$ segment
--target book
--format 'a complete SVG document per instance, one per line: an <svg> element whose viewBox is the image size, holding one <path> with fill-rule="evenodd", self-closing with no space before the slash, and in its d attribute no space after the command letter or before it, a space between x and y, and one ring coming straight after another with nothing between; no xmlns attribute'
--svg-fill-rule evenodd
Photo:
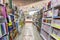
<svg viewBox="0 0 60 40"><path fill-rule="evenodd" d="M11 18L12 23L14 20L14 15L12 13L10 16Z"/></svg>
<svg viewBox="0 0 60 40"><path fill-rule="evenodd" d="M7 17L6 8L4 5L2 8L2 14L5 19Z"/></svg>
<svg viewBox="0 0 60 40"><path fill-rule="evenodd" d="M9 35L5 35L3 38L2 36L2 40L9 40Z"/></svg>
<svg viewBox="0 0 60 40"><path fill-rule="evenodd" d="M5 23L6 29L7 34L8 32L8 23Z"/></svg>
<svg viewBox="0 0 60 40"><path fill-rule="evenodd" d="M0 4L3 4L3 0L0 0Z"/></svg>
<svg viewBox="0 0 60 40"><path fill-rule="evenodd" d="M52 17L53 13L52 10L49 10L47 14L47 17Z"/></svg>
<svg viewBox="0 0 60 40"><path fill-rule="evenodd" d="M2 32L1 23L0 26L0 38L2 36Z"/></svg>
<svg viewBox="0 0 60 40"><path fill-rule="evenodd" d="M60 10L59 8L58 15L59 17L60 15Z"/></svg>
<svg viewBox="0 0 60 40"><path fill-rule="evenodd" d="M7 40L9 40L9 35L7 35Z"/></svg>
<svg viewBox="0 0 60 40"><path fill-rule="evenodd" d="M58 16L58 12L59 10L57 8L55 11L54 9L54 13L53 16L56 17Z"/></svg>
<svg viewBox="0 0 60 40"><path fill-rule="evenodd" d="M5 23L3 23L1 24L2 28L2 35L7 34L6 31L6 27Z"/></svg>
<svg viewBox="0 0 60 40"><path fill-rule="evenodd" d="M9 20L9 22L11 22L11 18L9 14L8 16Z"/></svg>
<svg viewBox="0 0 60 40"><path fill-rule="evenodd" d="M52 4L51 2L51 7L55 7L59 5L60 5L60 0L51 0Z"/></svg>
<svg viewBox="0 0 60 40"><path fill-rule="evenodd" d="M4 35L3 40L7 40L7 36L5 36Z"/></svg>

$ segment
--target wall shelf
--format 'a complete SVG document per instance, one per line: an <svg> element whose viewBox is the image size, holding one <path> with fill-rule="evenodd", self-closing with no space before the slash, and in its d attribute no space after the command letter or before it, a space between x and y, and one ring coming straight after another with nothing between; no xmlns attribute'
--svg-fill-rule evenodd
<svg viewBox="0 0 60 40"><path fill-rule="evenodd" d="M42 17L42 27L41 27L41 34L42 34L44 40L55 40L56 39L56 40L60 40L60 37L59 36L60 36L60 25L59 25L60 24L60 0L51 0L51 1L49 1L48 5L47 5L43 7L43 10L42 13L43 13L43 17ZM45 31L43 32L43 31ZM53 33L55 33L53 34ZM51 2L51 3L50 3ZM45 32L45 33L44 33ZM48 37L47 37L48 36ZM44 38L45 38L45 39ZM48 38L48 39L47 38Z"/></svg>

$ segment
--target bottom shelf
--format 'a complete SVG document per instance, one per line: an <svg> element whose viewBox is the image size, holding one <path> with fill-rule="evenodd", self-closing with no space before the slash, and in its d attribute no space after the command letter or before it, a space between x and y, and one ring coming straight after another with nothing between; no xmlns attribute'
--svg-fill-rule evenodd
<svg viewBox="0 0 60 40"><path fill-rule="evenodd" d="M51 36L57 40L60 40L60 37L55 34L51 34Z"/></svg>
<svg viewBox="0 0 60 40"><path fill-rule="evenodd" d="M48 40L41 34L40 34L43 39L46 40Z"/></svg>

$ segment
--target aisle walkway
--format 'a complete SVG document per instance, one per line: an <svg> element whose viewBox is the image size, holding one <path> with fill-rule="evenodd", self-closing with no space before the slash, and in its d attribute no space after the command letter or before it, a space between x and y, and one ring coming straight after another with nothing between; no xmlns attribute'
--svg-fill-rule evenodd
<svg viewBox="0 0 60 40"><path fill-rule="evenodd" d="M35 26L31 23L25 23L25 26L23 27L21 35L15 40L42 40L40 37L40 36Z"/></svg>

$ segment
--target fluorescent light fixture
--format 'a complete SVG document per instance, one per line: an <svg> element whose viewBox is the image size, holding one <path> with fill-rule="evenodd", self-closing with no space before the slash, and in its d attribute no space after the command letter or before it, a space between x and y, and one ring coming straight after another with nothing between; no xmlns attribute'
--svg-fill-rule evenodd
<svg viewBox="0 0 60 40"><path fill-rule="evenodd" d="M36 12L38 11L31 11L30 10L29 15L32 15Z"/></svg>

